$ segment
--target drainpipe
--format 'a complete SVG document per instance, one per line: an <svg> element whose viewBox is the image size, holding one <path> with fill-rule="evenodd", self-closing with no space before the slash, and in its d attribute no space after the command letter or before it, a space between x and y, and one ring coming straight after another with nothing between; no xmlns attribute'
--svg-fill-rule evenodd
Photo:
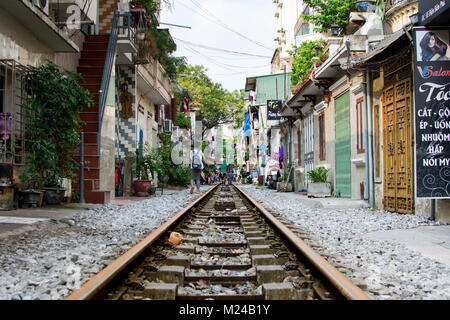
<svg viewBox="0 0 450 320"><path fill-rule="evenodd" d="M436 221L436 199L431 199L431 220Z"/></svg>
<svg viewBox="0 0 450 320"><path fill-rule="evenodd" d="M368 198L371 208L375 207L375 196L374 173L373 143L373 130L372 107L372 87L371 83L372 79L372 75L370 70L367 70L365 78L366 82L366 104L365 102L366 110L366 114L365 118L366 126L365 134L367 150L365 155L366 163L366 175L365 173L367 184Z"/></svg>
<svg viewBox="0 0 450 320"><path fill-rule="evenodd" d="M79 162L80 168L80 182L79 180L80 186L80 203L85 203L84 192L84 132L81 132L81 136L80 155L80 164Z"/></svg>

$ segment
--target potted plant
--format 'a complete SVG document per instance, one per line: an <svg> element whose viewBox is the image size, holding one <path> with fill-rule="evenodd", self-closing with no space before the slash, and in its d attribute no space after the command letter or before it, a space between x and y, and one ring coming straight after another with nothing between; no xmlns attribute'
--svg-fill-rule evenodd
<svg viewBox="0 0 450 320"><path fill-rule="evenodd" d="M47 176L44 183L44 187L41 188L46 191L45 192L44 199L45 204L55 205L60 204L63 200L65 193L66 189L61 187L61 183L62 179L57 175L59 174L54 174Z"/></svg>
<svg viewBox="0 0 450 320"><path fill-rule="evenodd" d="M136 161L135 165L136 173L136 180L133 181L133 185L134 189L136 195L141 196L153 195L156 190L156 186L154 186L152 182L156 180L154 174L159 172L158 164L160 160L160 156L159 152L157 148L151 148L147 142L144 147L144 151L136 150Z"/></svg>
<svg viewBox="0 0 450 320"><path fill-rule="evenodd" d="M307 175L311 182L308 185L308 190L307 197L331 197L331 184L327 180L328 170L324 168L320 167L313 170L307 172Z"/></svg>
<svg viewBox="0 0 450 320"><path fill-rule="evenodd" d="M281 177L280 181L278 181L276 185L277 191L282 192L292 192L293 190L293 185L292 181L293 179L293 175L292 173L294 169L293 163L289 162L288 163L282 177Z"/></svg>
<svg viewBox="0 0 450 320"><path fill-rule="evenodd" d="M178 127L186 129L191 129L191 122L189 118L182 112L177 112L176 117L175 123Z"/></svg>
<svg viewBox="0 0 450 320"><path fill-rule="evenodd" d="M135 195L142 197L148 196L149 192L149 188L151 187L151 180L149 180L149 169L148 165L147 158L142 155L140 150L138 148L136 151L136 163L135 161L136 178L133 182L133 187Z"/></svg>
<svg viewBox="0 0 450 320"><path fill-rule="evenodd" d="M24 190L19 190L19 199L18 197L19 205L22 209L25 205L29 207L38 207L42 206L44 192L39 191L31 189L28 189Z"/></svg>

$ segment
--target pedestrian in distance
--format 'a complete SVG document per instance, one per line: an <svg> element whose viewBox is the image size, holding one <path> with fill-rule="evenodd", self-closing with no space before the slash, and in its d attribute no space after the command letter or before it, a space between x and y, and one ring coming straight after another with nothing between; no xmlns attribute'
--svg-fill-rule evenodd
<svg viewBox="0 0 450 320"><path fill-rule="evenodd" d="M190 191L191 195L194 191L196 185L198 191L200 191L200 187L201 181L200 181L203 168L204 168L202 159L203 157L202 151L195 148L194 147L191 151L190 155L191 163L191 187Z"/></svg>
<svg viewBox="0 0 450 320"><path fill-rule="evenodd" d="M228 182L229 185L232 185L233 180L234 176L233 172L231 171L230 170L227 174Z"/></svg>

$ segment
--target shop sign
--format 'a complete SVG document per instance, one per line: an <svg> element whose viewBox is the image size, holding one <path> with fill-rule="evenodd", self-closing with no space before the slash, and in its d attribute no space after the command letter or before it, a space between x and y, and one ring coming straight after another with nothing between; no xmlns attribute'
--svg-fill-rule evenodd
<svg viewBox="0 0 450 320"><path fill-rule="evenodd" d="M414 68L415 78L415 107L416 173L416 197L421 198L431 198L435 199L450 198L450 50L449 46L450 40L450 28L446 27L436 28L427 28L419 27L414 29L415 64ZM406 148L409 146L399 146L399 148Z"/></svg>
<svg viewBox="0 0 450 320"><path fill-rule="evenodd" d="M425 25L431 22L431 21L450 8L450 0L419 0L419 19L421 25Z"/></svg>
<svg viewBox="0 0 450 320"><path fill-rule="evenodd" d="M280 120L281 118L282 101L280 100L267 100L267 120Z"/></svg>

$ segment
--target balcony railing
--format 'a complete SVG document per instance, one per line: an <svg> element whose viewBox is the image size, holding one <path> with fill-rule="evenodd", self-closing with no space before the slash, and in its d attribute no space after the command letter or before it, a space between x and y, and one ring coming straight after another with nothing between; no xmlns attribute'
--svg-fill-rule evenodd
<svg viewBox="0 0 450 320"><path fill-rule="evenodd" d="M118 31L117 38L119 40L128 40L134 43L136 42L136 29L134 26L133 18L129 11L125 13L117 13L118 23L117 27Z"/></svg>

